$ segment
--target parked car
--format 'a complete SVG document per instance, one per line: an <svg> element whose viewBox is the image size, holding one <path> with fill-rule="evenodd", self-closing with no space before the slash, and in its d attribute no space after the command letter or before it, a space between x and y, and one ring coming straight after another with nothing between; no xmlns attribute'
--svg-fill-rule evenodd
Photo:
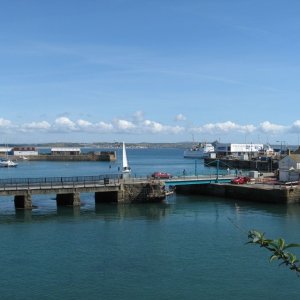
<svg viewBox="0 0 300 300"><path fill-rule="evenodd" d="M168 173L162 172L155 172L150 176L156 179L167 179L172 178L172 175Z"/></svg>
<svg viewBox="0 0 300 300"><path fill-rule="evenodd" d="M231 181L232 184L244 184L249 182L250 180L250 178L245 176L240 176L236 178L235 178L232 180Z"/></svg>

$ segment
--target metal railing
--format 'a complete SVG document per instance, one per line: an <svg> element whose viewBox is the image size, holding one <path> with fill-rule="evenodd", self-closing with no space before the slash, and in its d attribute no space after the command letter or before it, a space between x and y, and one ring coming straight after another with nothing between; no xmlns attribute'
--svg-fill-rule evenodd
<svg viewBox="0 0 300 300"><path fill-rule="evenodd" d="M0 190L17 190L21 188L40 188L38 189L47 188L72 187L82 186L87 187L93 185L99 185L115 184L120 182L121 176L120 174L111 174L107 175L87 176L82 176L60 177L52 177L30 178L10 178L0 179Z"/></svg>

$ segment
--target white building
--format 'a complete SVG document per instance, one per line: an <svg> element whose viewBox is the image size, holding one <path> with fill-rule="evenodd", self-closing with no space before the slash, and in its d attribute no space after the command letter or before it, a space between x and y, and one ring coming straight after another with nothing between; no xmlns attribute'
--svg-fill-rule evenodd
<svg viewBox="0 0 300 300"><path fill-rule="evenodd" d="M285 182L295 181L299 181L300 169L300 154L291 154L286 156L279 161L279 180Z"/></svg>
<svg viewBox="0 0 300 300"><path fill-rule="evenodd" d="M26 157L27 156L34 156L38 155L38 152L35 147L14 147L12 150L14 156Z"/></svg>
<svg viewBox="0 0 300 300"><path fill-rule="evenodd" d="M215 152L222 155L231 155L238 156L244 154L255 154L263 150L265 145L261 144L252 144L254 143L246 144L240 144L226 143L222 143L216 142L214 146L215 146Z"/></svg>
<svg viewBox="0 0 300 300"><path fill-rule="evenodd" d="M53 147L55 148L51 148L51 155L79 155L81 154L81 150L80 148L64 147Z"/></svg>

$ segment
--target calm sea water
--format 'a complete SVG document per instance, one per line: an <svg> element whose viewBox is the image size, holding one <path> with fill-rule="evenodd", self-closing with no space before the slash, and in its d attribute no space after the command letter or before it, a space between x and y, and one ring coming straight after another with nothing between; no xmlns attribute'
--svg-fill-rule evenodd
<svg viewBox="0 0 300 300"><path fill-rule="evenodd" d="M254 228L265 232L268 237L275 238L281 236L289 242L300 242L300 205L255 204L238 200L199 196L173 195L166 203L156 204L124 205L95 205L92 194L82 194L82 206L78 209L56 207L55 195L33 196L33 203L37 207L29 212L15 212L12 197L0 197L0 237L1 241L0 254L0 299L184 299L281 299L285 297L289 299L300 299L300 278L282 266L268 262L269 254L265 249L245 244L247 240L247 231ZM181 175L183 169L192 174L205 169L201 163L182 158L182 151L177 149L128 149L127 153L133 172L136 176L149 174L159 170ZM112 164L103 162L60 163L52 162L30 162L24 161L15 169L0 169L0 177L26 177L90 175L115 172L119 166L118 162ZM207 169L208 173L214 169Z"/></svg>

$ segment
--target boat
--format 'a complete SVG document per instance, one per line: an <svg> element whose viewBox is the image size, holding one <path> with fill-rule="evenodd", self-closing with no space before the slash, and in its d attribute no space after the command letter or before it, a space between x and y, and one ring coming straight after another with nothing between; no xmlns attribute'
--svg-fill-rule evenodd
<svg viewBox="0 0 300 300"><path fill-rule="evenodd" d="M5 157L1 157L0 160L0 167L16 167L18 164L10 159L9 160L8 153L9 150L7 146L5 149Z"/></svg>
<svg viewBox="0 0 300 300"><path fill-rule="evenodd" d="M1 160L0 163L0 167L16 167L18 164L17 163L12 161L13 160L5 159L3 160Z"/></svg>
<svg viewBox="0 0 300 300"><path fill-rule="evenodd" d="M194 146L190 149L184 151L184 157L187 158L204 158L209 157L209 155L215 151L214 146L210 143L199 143L199 144Z"/></svg>
<svg viewBox="0 0 300 300"><path fill-rule="evenodd" d="M127 176L131 173L131 169L128 164L127 156L126 151L125 143L123 141L123 147L122 156L123 162L122 173L125 174L123 175L128 174Z"/></svg>

